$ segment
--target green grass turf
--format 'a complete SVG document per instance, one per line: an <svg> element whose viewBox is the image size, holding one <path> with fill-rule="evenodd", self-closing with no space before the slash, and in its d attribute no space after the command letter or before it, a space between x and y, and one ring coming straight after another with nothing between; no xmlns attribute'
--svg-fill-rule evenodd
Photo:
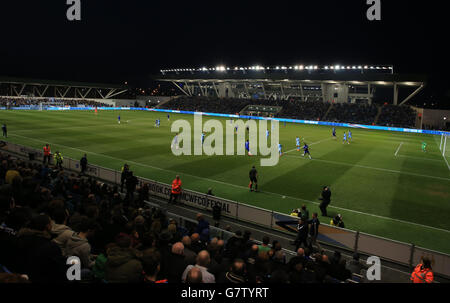
<svg viewBox="0 0 450 303"><path fill-rule="evenodd" d="M8 141L41 149L44 143L50 143L53 151L60 150L64 156L79 159L85 151L90 163L118 170L126 160L137 175L168 183L179 173L185 188L205 193L210 186L217 196L285 213L304 204L313 212L319 212L318 200L323 185L330 185L332 192L332 202L328 209L331 217L341 212L347 228L409 243L450 254L450 171L439 151L439 137L428 135L356 129L352 129L353 141L350 145L342 144L342 134L345 128L337 128L337 140L331 139L331 127L313 125L289 124L285 127L280 122L280 141L285 152L295 148L295 136L302 136L311 147L312 160L302 158L301 153L294 150L281 157L278 165L271 167L260 167L259 157L237 156L173 156L169 145L173 137L165 113L121 111L122 125L117 123L117 111L99 111L98 115L84 111L0 111L0 122L8 125L9 136ZM252 165L257 165L260 193L250 193L248 189L248 172ZM193 123L193 115L171 114L171 123L176 119L185 119ZM155 128L153 124L158 116L161 120L161 128ZM422 140L428 143L426 154L421 151ZM329 223L330 219L321 217L322 222ZM397 155L393 155L402 143ZM211 118L203 117L203 122Z"/></svg>

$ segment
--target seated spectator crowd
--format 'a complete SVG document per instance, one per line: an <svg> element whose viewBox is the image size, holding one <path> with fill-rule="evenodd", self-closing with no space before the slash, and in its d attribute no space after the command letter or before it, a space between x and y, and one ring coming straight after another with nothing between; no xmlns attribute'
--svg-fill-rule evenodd
<svg viewBox="0 0 450 303"><path fill-rule="evenodd" d="M222 98L197 96L193 97L182 96L171 100L160 107L166 109L205 112L209 112L229 114L236 114L243 110L246 106L251 105L282 106L281 111L274 117L317 121L324 120L332 122L363 124L370 125L374 124L378 111L378 105L373 105L345 103L334 103L325 118L325 115L331 104L327 102L313 101L304 102L294 98L287 100L255 99ZM382 107L382 111L377 124L380 125L406 127L415 127L415 112L411 107L403 106L386 105Z"/></svg>
<svg viewBox="0 0 450 303"><path fill-rule="evenodd" d="M327 121L333 122L348 123L356 123L370 125L373 123L378 112L377 106L373 105L352 104L348 103L335 103L331 109L327 116Z"/></svg>
<svg viewBox="0 0 450 303"><path fill-rule="evenodd" d="M107 107L111 105L91 100L75 100L50 98L46 99L28 98L16 98L0 97L0 106L5 107L15 107L39 105L41 103L57 103L59 107L63 102L64 106L71 106L75 107L80 105L87 106L96 106L100 107L104 106Z"/></svg>
<svg viewBox="0 0 450 303"><path fill-rule="evenodd" d="M381 114L378 120L377 124L390 127L413 127L415 124L416 115L415 111L411 108L407 106L397 106L389 104L385 104L382 108Z"/></svg>
<svg viewBox="0 0 450 303"><path fill-rule="evenodd" d="M89 177L68 172L49 165L14 158L0 152L0 282L69 283L66 273L70 265L66 265L67 257L78 256L81 267L81 282L90 283L233 283L256 282L281 283L307 283L338 282L351 278L352 273L360 273L364 267L357 258L347 264L337 251L331 259L325 254L306 248L299 248L295 257L288 259L279 242L274 241L271 246L269 237L265 236L262 243L253 240L249 231L238 231L227 240L211 236L209 223L201 213L196 216L198 224L190 226L180 226L177 221L168 217L164 210L144 207L144 202L148 197L148 186L144 184L123 197L118 187L105 184Z"/></svg>

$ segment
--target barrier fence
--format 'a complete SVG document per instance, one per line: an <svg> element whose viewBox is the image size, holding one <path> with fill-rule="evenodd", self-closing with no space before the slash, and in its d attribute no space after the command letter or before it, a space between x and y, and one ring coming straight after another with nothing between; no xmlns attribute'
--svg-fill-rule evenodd
<svg viewBox="0 0 450 303"><path fill-rule="evenodd" d="M356 231L336 227L321 223L319 230L318 241L330 245L370 255L376 255L383 259L411 267L420 262L421 257L427 257L431 259L434 273L450 277L450 255L415 246L414 244L404 243ZM289 231L294 232L298 218L273 211L189 190L183 189L179 202L203 211L211 212L213 206L217 204L221 207L223 216L255 224L278 231ZM86 174L93 177L115 184L120 184L121 172L94 165L88 165ZM8 142L2 142L0 150L8 151L26 157L33 155L36 160L43 160L43 151ZM151 195L165 199L170 199L171 185L144 178L138 177L140 184L148 184ZM79 161L64 157L63 167L76 172L81 172Z"/></svg>
<svg viewBox="0 0 450 303"><path fill-rule="evenodd" d="M58 106L43 106L42 109L45 110L59 111L64 110L88 110L92 111L96 109L99 110L125 110L148 111L185 114L194 114L208 116L225 117L229 118L242 119L267 120L277 120L280 122L284 122L305 124L322 125L341 127L366 129L390 131L439 135L444 134L448 136L450 132L430 130L417 129L392 127L345 123L340 123L321 121L302 120L283 118L275 118L252 116L238 115L215 113L211 113L188 111L184 111L164 109L133 107L98 107L86 106L72 107L68 106L64 107ZM11 107L12 110L34 110L38 109L38 105L31 106ZM0 108L0 110L7 108Z"/></svg>

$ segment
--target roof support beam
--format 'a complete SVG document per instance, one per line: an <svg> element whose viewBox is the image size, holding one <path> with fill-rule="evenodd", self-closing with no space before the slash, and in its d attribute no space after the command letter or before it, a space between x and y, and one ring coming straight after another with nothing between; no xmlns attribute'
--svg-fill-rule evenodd
<svg viewBox="0 0 450 303"><path fill-rule="evenodd" d="M393 96L393 104L396 105L398 104L398 87L397 83L394 82L394 84L393 91L394 89Z"/></svg>
<svg viewBox="0 0 450 303"><path fill-rule="evenodd" d="M122 90L121 90L117 92L111 94L105 99L109 99L113 97L121 94L127 91L128 91L128 89L124 89Z"/></svg>
<svg viewBox="0 0 450 303"><path fill-rule="evenodd" d="M190 96L192 95L189 94L182 88L174 81L172 81L173 84L182 91L185 95Z"/></svg>
<svg viewBox="0 0 450 303"><path fill-rule="evenodd" d="M217 95L217 97L219 97L219 93L216 86L214 80L212 83L215 91Z"/></svg>
<svg viewBox="0 0 450 303"><path fill-rule="evenodd" d="M423 84L420 86L412 93L399 104L399 105L403 105L404 104L418 93L426 86Z"/></svg>

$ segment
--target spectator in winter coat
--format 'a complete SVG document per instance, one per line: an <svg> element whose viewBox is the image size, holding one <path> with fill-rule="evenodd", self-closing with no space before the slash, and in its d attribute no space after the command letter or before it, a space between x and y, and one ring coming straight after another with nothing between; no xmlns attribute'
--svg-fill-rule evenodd
<svg viewBox="0 0 450 303"><path fill-rule="evenodd" d="M95 263L95 258L91 254L91 246L89 243L88 238L90 238L94 235L96 227L96 223L91 219L84 218L80 225L80 231L77 233L72 233L72 237L68 239L66 244L65 249L66 256L76 256L80 258L81 264L82 269L90 269Z"/></svg>
<svg viewBox="0 0 450 303"><path fill-rule="evenodd" d="M108 250L108 259L106 263L105 276L106 281L113 283L137 283L142 281L142 274L143 268L140 259L141 254L137 251L131 248L131 237L124 235L122 235L116 239L117 247L113 247Z"/></svg>
<svg viewBox="0 0 450 303"><path fill-rule="evenodd" d="M66 225L67 223L68 215L67 211L63 208L59 208L51 212L52 226L50 233L52 237L52 241L56 243L60 248L64 256L65 254L65 249L67 242L72 236L74 232L70 227Z"/></svg>
<svg viewBox="0 0 450 303"><path fill-rule="evenodd" d="M62 282L67 281L66 276L67 268L60 249L55 243L50 240L51 221L47 215L39 215L33 218L29 228L24 228L19 231L17 235L17 239L15 247L18 267L13 271L29 275L30 282L49 283Z"/></svg>

